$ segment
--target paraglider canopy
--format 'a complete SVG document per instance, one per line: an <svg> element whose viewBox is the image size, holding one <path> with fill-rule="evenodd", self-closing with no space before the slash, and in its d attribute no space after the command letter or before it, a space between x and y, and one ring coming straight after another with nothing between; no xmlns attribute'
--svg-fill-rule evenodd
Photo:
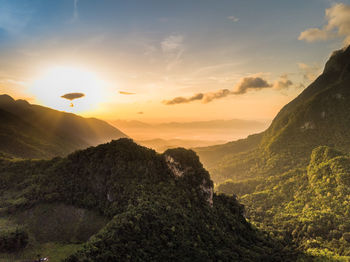
<svg viewBox="0 0 350 262"><path fill-rule="evenodd" d="M61 96L61 98L67 99L67 100L71 101L70 107L74 107L74 104L72 102L73 100L81 98L85 96L85 94L81 93L68 93L66 94Z"/></svg>

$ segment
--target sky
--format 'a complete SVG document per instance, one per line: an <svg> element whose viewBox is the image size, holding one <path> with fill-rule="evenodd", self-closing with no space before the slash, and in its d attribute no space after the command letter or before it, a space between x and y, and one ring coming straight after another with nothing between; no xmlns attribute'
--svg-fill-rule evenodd
<svg viewBox="0 0 350 262"><path fill-rule="evenodd" d="M219 119L271 120L283 106L297 96L322 71L324 64L332 52L350 43L350 1L310 0L279 1L265 0L137 0L120 1L104 0L0 0L0 93L6 93L17 99L25 99L30 102L69 112L106 119L133 119L150 122L165 121L193 121Z"/></svg>

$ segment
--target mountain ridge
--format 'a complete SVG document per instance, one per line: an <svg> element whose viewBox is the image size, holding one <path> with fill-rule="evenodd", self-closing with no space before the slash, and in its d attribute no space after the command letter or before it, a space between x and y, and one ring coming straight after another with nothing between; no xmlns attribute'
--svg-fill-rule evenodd
<svg viewBox="0 0 350 262"><path fill-rule="evenodd" d="M326 64L323 73L293 101L288 104L279 112L269 128L256 136L260 139L253 143L251 135L242 144L252 142L250 150L245 144L240 149L238 141L214 148L199 149L199 154L218 184L216 191L230 195L235 193L241 202L246 206L247 216L254 224L276 236L287 237L301 249L309 254L326 256L325 261L348 261L350 254L350 225L348 219L350 213L349 204L350 172L350 135L348 131L350 127L350 46L341 50L334 52ZM222 153L221 158L215 160L212 155ZM233 144L233 149L228 146Z"/></svg>
<svg viewBox="0 0 350 262"><path fill-rule="evenodd" d="M221 146L194 149L201 158L204 164L208 168L216 182L223 182L226 178L241 179L252 178L252 173L256 172L255 176L266 176L286 171L291 168L306 166L313 148L324 144L347 152L350 145L350 137L344 130L350 127L350 119L346 112L350 111L350 106L347 99L350 95L350 91L347 87L350 83L350 46L341 50L334 52L328 61L322 74L296 98L281 109L272 122L268 129L258 134L249 137L245 140L227 143ZM242 143L248 144L250 147L241 147ZM216 155L221 155L221 159L215 159ZM247 161L252 161L248 166Z"/></svg>
<svg viewBox="0 0 350 262"><path fill-rule="evenodd" d="M127 137L126 135L114 127L103 121L95 118L86 118L70 113L68 113L37 105L33 105L24 100L15 100L11 97L7 95L0 95L0 118L4 118L0 127L0 139L2 142L0 145L0 151L14 157L27 158L48 158L56 156L62 156L79 149L98 144L122 137ZM10 124L5 119L10 120Z"/></svg>
<svg viewBox="0 0 350 262"><path fill-rule="evenodd" d="M260 131L267 127L267 121L244 120L240 119L221 120L200 121L176 122L170 122L150 123L134 120L118 120L110 121L108 122L124 131L136 140L149 140L158 138L167 140L171 139L194 140L217 141L228 141L237 138L245 137L247 133Z"/></svg>

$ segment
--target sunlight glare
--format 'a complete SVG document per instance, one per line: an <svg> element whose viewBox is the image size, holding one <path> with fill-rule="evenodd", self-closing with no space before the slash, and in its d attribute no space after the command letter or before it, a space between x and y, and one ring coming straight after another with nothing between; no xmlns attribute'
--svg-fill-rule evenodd
<svg viewBox="0 0 350 262"><path fill-rule="evenodd" d="M33 82L31 88L37 100L44 105L58 110L67 111L72 111L76 113L90 111L94 109L103 101L106 96L105 84L93 73L76 67L56 66L47 70ZM70 101L61 97L62 96L71 93L83 93L85 96L81 98ZM72 102L75 107L70 107Z"/></svg>

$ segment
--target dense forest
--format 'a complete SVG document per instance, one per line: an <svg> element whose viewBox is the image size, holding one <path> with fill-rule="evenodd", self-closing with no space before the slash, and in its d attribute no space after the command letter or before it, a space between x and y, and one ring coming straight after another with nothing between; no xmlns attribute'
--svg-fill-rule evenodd
<svg viewBox="0 0 350 262"><path fill-rule="evenodd" d="M350 256L350 222L348 218L350 213L349 203L350 187L350 157L328 147L324 146L315 149L312 153L310 162L307 168L294 169L278 176L274 176L267 179L253 179L239 182L227 181L219 185L217 191L231 195L233 191L239 195L239 199L245 204L248 216L255 225L268 231L274 236L287 237L311 254L321 254L336 258L340 256Z"/></svg>
<svg viewBox="0 0 350 262"><path fill-rule="evenodd" d="M34 255L32 250L41 250L43 255L52 254L68 262L81 261L294 261L298 258L307 259L285 239L277 239L251 225L244 217L244 208L235 197L213 194L213 184L208 173L203 167L195 153L181 148L169 150L162 154L138 145L128 139L120 140L76 152L65 158L55 158L51 160L36 160L14 161L2 160L0 168L0 205L2 217L1 225L7 225L0 232L3 243L0 247L0 257L8 258L17 254L20 258L29 258ZM50 249L50 243L56 243Z"/></svg>

